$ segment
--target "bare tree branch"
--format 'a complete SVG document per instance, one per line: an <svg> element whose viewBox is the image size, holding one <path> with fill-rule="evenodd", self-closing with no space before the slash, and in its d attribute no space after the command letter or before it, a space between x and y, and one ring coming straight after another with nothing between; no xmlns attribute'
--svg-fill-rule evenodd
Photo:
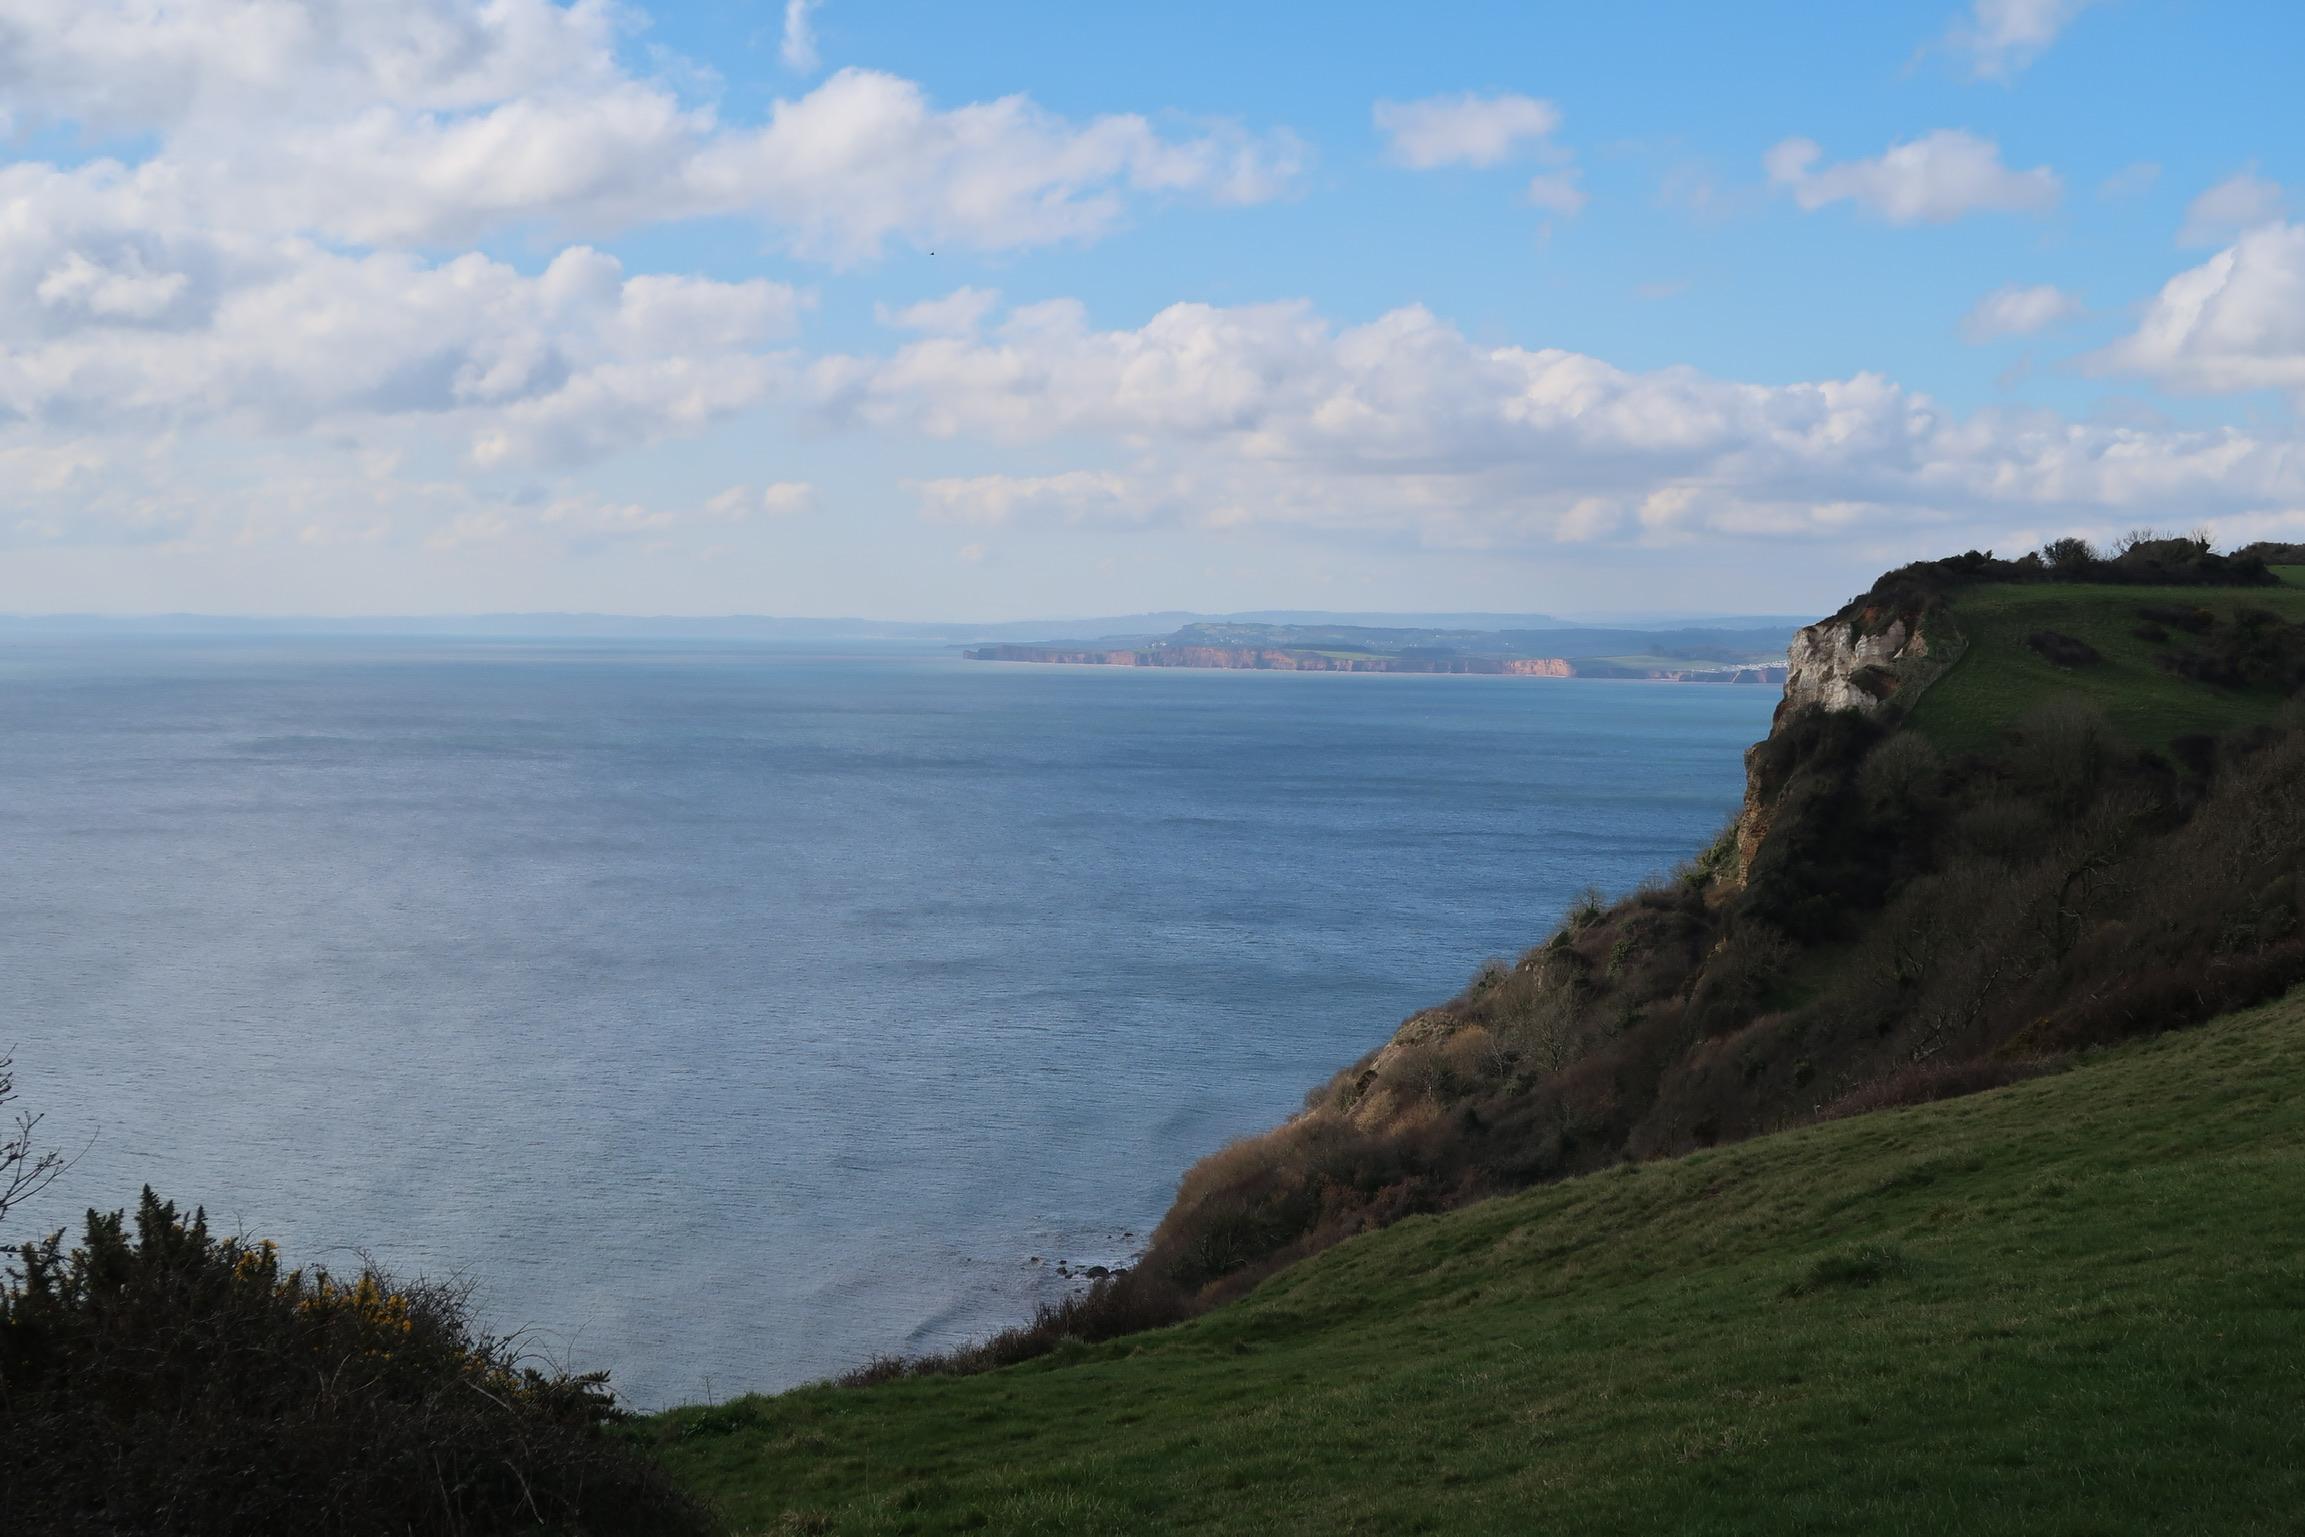
<svg viewBox="0 0 2305 1537"><path fill-rule="evenodd" d="M36 1129L43 1117L29 1112L19 1112L5 1130L0 1132L0 1220L4 1220L9 1210L37 1195L65 1171L72 1162L55 1149L40 1149L36 1143ZM0 1055L0 1107L16 1098L12 1056Z"/></svg>

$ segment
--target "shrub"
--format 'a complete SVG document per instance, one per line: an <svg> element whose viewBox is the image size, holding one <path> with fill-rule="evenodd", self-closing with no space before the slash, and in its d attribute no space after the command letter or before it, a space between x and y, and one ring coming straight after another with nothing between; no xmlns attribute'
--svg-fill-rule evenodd
<svg viewBox="0 0 2305 1537"><path fill-rule="evenodd" d="M2032 632L2027 638L2026 645L2058 668L2076 669L2096 664L2102 659L2097 649L2084 641L2057 631L2044 629Z"/></svg>
<svg viewBox="0 0 2305 1537"><path fill-rule="evenodd" d="M2049 541L2042 546L2040 553L2043 564L2052 572L2061 575L2077 575L2100 563L2102 557L2089 541L2076 537L2065 537Z"/></svg>
<svg viewBox="0 0 2305 1537"><path fill-rule="evenodd" d="M2206 633L2215 625L2215 615L2211 610L2194 606L2158 605L2142 607L2138 610L2139 616L2150 625L2169 628L2197 635Z"/></svg>
<svg viewBox="0 0 2305 1537"><path fill-rule="evenodd" d="M1839 1096L1816 1112L1819 1120L1832 1120L1875 1111L1926 1103L1987 1091L2034 1077L2048 1070L2048 1064L2035 1061L1984 1060L1911 1064Z"/></svg>
<svg viewBox="0 0 2305 1537"><path fill-rule="evenodd" d="M82 1244L66 1253L60 1234L21 1247L0 1291L0 1450L6 1455L11 1529L52 1534L141 1532L204 1533L477 1534L548 1528L581 1533L684 1533L710 1529L701 1512L610 1428L619 1416L603 1375L538 1371L511 1342L475 1331L462 1288L398 1283L371 1268L348 1280L319 1269L283 1270L273 1245L212 1237L200 1211L187 1218L145 1189L131 1234L123 1212L88 1213Z"/></svg>

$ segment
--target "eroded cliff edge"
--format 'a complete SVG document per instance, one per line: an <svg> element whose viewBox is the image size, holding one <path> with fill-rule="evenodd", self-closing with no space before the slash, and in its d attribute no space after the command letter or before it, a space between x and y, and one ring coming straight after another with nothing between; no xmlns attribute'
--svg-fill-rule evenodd
<svg viewBox="0 0 2305 1537"><path fill-rule="evenodd" d="M1802 712L1851 712L1877 723L1910 711L1922 694L1960 659L1968 644L1947 603L1934 593L1871 593L1854 601L1832 616L1797 631L1789 647L1783 692L1772 718L1771 739ZM1784 789L1782 756L1769 752L1766 740L1746 752L1746 789L1734 828L1736 863L1723 877L1738 882L1757 856L1769 829L1773 807Z"/></svg>
<svg viewBox="0 0 2305 1537"><path fill-rule="evenodd" d="M1459 996L1413 1015L1374 1050L1316 1090L1290 1122L1228 1147L1188 1173L1135 1282L1208 1300L1360 1229L1535 1182L1860 1110L1965 1092L2045 1069L2074 1047L2242 1007L2305 979L2305 729L2281 704L2305 694L2305 592L2286 594L2263 560L2186 540L2134 540L2113 557L2059 546L2013 562L1978 553L1904 568L1793 640L1783 696L1768 735L1747 753L1743 804L1717 841L1677 869L1614 901L1592 893L1519 959L1487 963ZM2120 639L2127 671L2092 679L2090 699L2199 685L2197 718L2228 718L2232 729L2170 741L2119 729L2058 680L2071 675L1998 629L1989 663L2026 687L2007 691L2006 716L1971 746L1911 725L1916 705L1982 656L1966 611L1989 615L2014 588L2067 631Z"/></svg>

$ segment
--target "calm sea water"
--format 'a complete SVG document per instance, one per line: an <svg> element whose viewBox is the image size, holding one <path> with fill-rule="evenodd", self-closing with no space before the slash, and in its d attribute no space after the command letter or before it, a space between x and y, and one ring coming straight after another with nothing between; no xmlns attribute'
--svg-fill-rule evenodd
<svg viewBox="0 0 2305 1537"><path fill-rule="evenodd" d="M792 1384L887 1350L946 1346L1015 1319L1058 1283L1050 1266L1124 1260L1195 1157L1284 1116L1317 1083L1492 957L1536 941L1581 886L1624 887L1688 854L1731 812L1774 690L1488 678L1311 676L988 665L914 654L819 655L756 647L362 640L16 641L0 644L0 1045L15 1044L24 1099L62 1140L96 1139L62 1188L0 1239L131 1199L142 1182L305 1258L345 1262L357 1247L399 1271L475 1277L484 1314L580 1366L606 1366L641 1405Z"/></svg>

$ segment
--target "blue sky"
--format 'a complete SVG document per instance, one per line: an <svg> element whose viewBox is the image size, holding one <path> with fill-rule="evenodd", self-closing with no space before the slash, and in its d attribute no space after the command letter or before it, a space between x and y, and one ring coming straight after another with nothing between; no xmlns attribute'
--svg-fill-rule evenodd
<svg viewBox="0 0 2305 1537"><path fill-rule="evenodd" d="M0 0L0 611L373 613L540 609L1002 618L1172 608L1795 611L1830 607L1885 565L1954 548L2154 525L2304 539L2305 179L2292 86L2305 9L2153 0L1962 0L1880 5L943 5L853 0L617 5L595 0Z"/></svg>

